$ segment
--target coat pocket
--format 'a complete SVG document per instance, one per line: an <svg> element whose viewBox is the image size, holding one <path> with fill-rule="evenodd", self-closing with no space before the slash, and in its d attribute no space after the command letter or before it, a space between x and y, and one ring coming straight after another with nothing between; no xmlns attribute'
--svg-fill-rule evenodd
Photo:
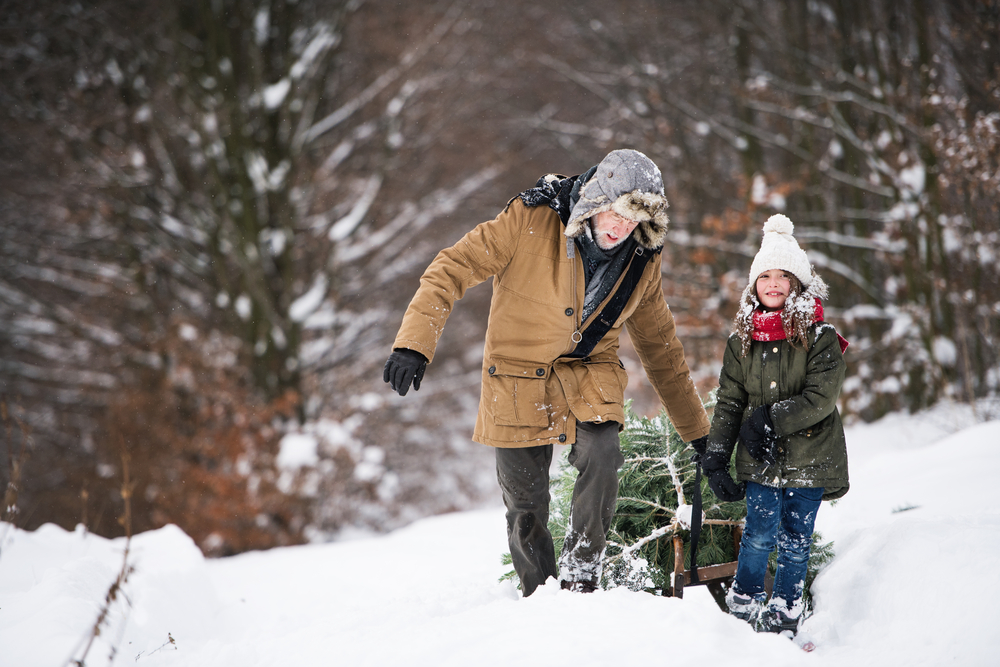
<svg viewBox="0 0 1000 667"><path fill-rule="evenodd" d="M626 372L617 361L584 362L587 375L587 380L581 385L585 400L592 404L607 404L622 405L624 401L624 390L627 384L628 377Z"/></svg>
<svg viewBox="0 0 1000 667"><path fill-rule="evenodd" d="M497 425L543 427L549 425L548 408L545 402L545 389L550 370L549 366L527 361L493 358L490 362L484 382L483 397L486 409Z"/></svg>

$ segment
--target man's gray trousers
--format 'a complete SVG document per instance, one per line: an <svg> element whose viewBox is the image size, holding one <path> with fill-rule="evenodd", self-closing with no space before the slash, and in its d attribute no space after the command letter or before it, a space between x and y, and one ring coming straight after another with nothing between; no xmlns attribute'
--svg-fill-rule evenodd
<svg viewBox="0 0 1000 667"><path fill-rule="evenodd" d="M617 499L618 487L618 470L624 462L620 449L618 422L592 423L577 422L577 443L571 446L569 461L579 472L574 488L570 518L559 563L560 579L567 583L581 582L591 587L599 584L603 554ZM508 541L515 570L520 580L523 595L528 596L549 578L558 576L552 537L548 529L549 509L549 473L553 452L552 444L533 447L496 449L497 474L507 512Z"/></svg>

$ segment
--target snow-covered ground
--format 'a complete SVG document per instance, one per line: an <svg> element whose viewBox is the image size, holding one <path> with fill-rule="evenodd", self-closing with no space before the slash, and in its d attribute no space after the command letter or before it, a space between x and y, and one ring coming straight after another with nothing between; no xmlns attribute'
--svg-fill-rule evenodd
<svg viewBox="0 0 1000 667"><path fill-rule="evenodd" d="M895 416L847 429L853 489L842 501L821 508L817 525L826 540L835 540L836 558L814 583L817 611L805 624L820 646L807 654L782 637L754 634L748 626L720 612L703 588L689 588L683 601L619 589L581 596L547 586L523 600L509 583L499 584L501 554L506 551L504 515L500 507L428 518L389 535L205 560L191 540L175 526L135 536L129 561L136 567L112 610L110 622L87 656L86 665L108 665L111 645L118 647L112 664L242 667L286 665L529 666L674 664L805 665L997 665L1000 647L994 591L1000 590L1000 420L976 424L967 408L950 407L915 416ZM77 656L121 564L124 543L46 526L31 533L0 525L0 667L59 666Z"/></svg>

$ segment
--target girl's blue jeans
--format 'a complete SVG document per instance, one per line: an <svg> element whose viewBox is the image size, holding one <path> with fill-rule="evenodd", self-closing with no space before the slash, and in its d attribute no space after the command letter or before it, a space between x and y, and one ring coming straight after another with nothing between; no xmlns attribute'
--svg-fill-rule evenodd
<svg viewBox="0 0 1000 667"><path fill-rule="evenodd" d="M790 607L802 596L816 517L823 493L823 488L774 488L748 481L746 490L747 516L740 549L735 584L737 592L761 599L765 597L764 581L770 554L777 547L777 563L772 598L780 598Z"/></svg>

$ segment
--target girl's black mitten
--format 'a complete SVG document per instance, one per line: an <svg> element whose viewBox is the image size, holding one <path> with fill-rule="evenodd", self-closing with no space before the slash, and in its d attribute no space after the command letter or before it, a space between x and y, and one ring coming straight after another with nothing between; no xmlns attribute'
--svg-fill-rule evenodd
<svg viewBox="0 0 1000 667"><path fill-rule="evenodd" d="M725 502L733 502L741 500L745 497L745 483L736 484L729 472L730 456L722 451L709 449L701 457L700 464L704 471L711 489L718 498Z"/></svg>
<svg viewBox="0 0 1000 667"><path fill-rule="evenodd" d="M744 482L737 484L732 478L727 469L717 469L710 471L706 471L708 478L708 484L715 495L724 502L735 502L741 500L745 497L745 490L746 486Z"/></svg>
<svg viewBox="0 0 1000 667"><path fill-rule="evenodd" d="M421 353L405 348L397 348L390 355L384 367L383 374L384 381L390 384L391 388L401 396L406 396L412 381L414 391L419 390L421 381L427 364L427 358Z"/></svg>
<svg viewBox="0 0 1000 667"><path fill-rule="evenodd" d="M759 461L773 465L776 461L773 451L777 440L777 435L771 420L768 406L762 406L755 409L740 427L740 439L753 458Z"/></svg>

